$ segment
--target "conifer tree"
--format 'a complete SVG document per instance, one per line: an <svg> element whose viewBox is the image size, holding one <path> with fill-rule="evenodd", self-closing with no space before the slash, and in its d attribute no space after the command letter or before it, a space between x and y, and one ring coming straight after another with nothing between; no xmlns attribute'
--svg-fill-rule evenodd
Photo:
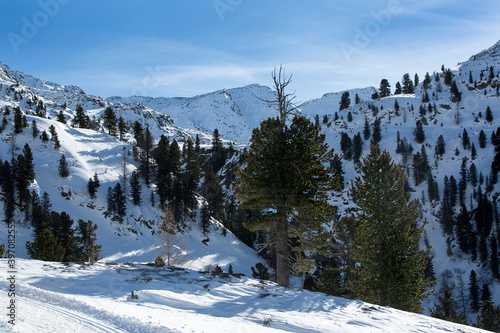
<svg viewBox="0 0 500 333"><path fill-rule="evenodd" d="M89 180L87 184L87 191L88 191L91 198L94 199L96 191L95 184L92 178L89 178Z"/></svg>
<svg viewBox="0 0 500 333"><path fill-rule="evenodd" d="M485 133L482 129L479 134L479 144L480 148L485 148L487 143L487 138Z"/></svg>
<svg viewBox="0 0 500 333"><path fill-rule="evenodd" d="M31 125L32 129L32 135L34 140L38 135L39 133L39 130L37 126L37 122L34 120L33 120Z"/></svg>
<svg viewBox="0 0 500 333"><path fill-rule="evenodd" d="M343 158L347 160L350 160L352 157L352 141L347 133L343 132L342 131L341 138L341 143L340 141L341 150L343 154Z"/></svg>
<svg viewBox="0 0 500 333"><path fill-rule="evenodd" d="M23 127L22 112L19 107L15 107L13 108L14 112L14 133L17 134L21 133L23 131Z"/></svg>
<svg viewBox="0 0 500 333"><path fill-rule="evenodd" d="M370 126L367 118L365 118L364 128L363 133L363 137L365 141L369 139L370 139L371 133Z"/></svg>
<svg viewBox="0 0 500 333"><path fill-rule="evenodd" d="M400 167L395 165L387 151L380 153L376 146L372 146L370 153L364 160L361 168L362 174L352 182L352 193L359 208L356 229L355 245L353 251L354 258L357 263L357 272L359 279L352 283L352 288L358 297L364 300L409 311L422 312L420 302L428 296L427 292L430 282L426 279L424 273L429 255L429 250L420 250L419 243L424 227L417 227L419 212L415 201L409 202L406 187L406 176Z"/></svg>
<svg viewBox="0 0 500 333"><path fill-rule="evenodd" d="M119 182L118 182L113 189L113 199L115 211L115 213L118 218L120 222L123 222L123 217L125 216L126 212L126 201L125 194L123 191L122 187Z"/></svg>
<svg viewBox="0 0 500 333"><path fill-rule="evenodd" d="M395 86L395 90L394 95L398 95L402 93L402 90L400 82L398 81Z"/></svg>
<svg viewBox="0 0 500 333"><path fill-rule="evenodd" d="M60 110L57 115L57 121L62 123L65 124L67 123L63 110Z"/></svg>
<svg viewBox="0 0 500 333"><path fill-rule="evenodd" d="M446 146L445 141L443 135L440 135L437 140L435 148L435 151L436 155L440 156L444 155L444 154L446 150Z"/></svg>
<svg viewBox="0 0 500 333"><path fill-rule="evenodd" d="M90 220L86 222L80 219L78 222L77 230L78 234L77 238L80 245L81 255L81 260L87 262L94 263L100 259L100 254L102 247L101 245L97 244L97 232L98 226L91 221Z"/></svg>
<svg viewBox="0 0 500 333"><path fill-rule="evenodd" d="M381 122L379 118L377 118L374 123L372 138L371 143L372 144L378 145L380 142L382 137L381 136Z"/></svg>
<svg viewBox="0 0 500 333"><path fill-rule="evenodd" d="M51 139L54 143L54 147L55 149L59 149L60 147L60 143L56 129L54 125L53 124L49 126L49 131L51 135ZM42 139L43 141L43 138Z"/></svg>
<svg viewBox="0 0 500 333"><path fill-rule="evenodd" d="M485 116L486 121L490 123L493 122L493 114L491 108L488 106L487 105Z"/></svg>
<svg viewBox="0 0 500 333"><path fill-rule="evenodd" d="M354 136L353 140L352 149L353 160L357 163L361 162L360 161L361 156L363 148L363 141L359 132Z"/></svg>
<svg viewBox="0 0 500 333"><path fill-rule="evenodd" d="M54 237L51 231L46 228L40 233L35 237L33 241L27 241L26 244L27 252L31 259L49 261L61 262L64 258L65 250L60 244L56 237Z"/></svg>
<svg viewBox="0 0 500 333"><path fill-rule="evenodd" d="M65 178L69 177L70 173L69 168L65 155L63 154L60 159L59 161L58 170L59 176Z"/></svg>
<svg viewBox="0 0 500 333"><path fill-rule="evenodd" d="M380 83L380 85L379 89L380 93L379 95L381 98L386 97L391 95L390 85L388 80L386 79L382 79Z"/></svg>
<svg viewBox="0 0 500 333"><path fill-rule="evenodd" d="M422 144L425 140L426 139L424 131L422 122L419 119L416 123L416 126L413 132L415 140L417 143Z"/></svg>
<svg viewBox="0 0 500 333"><path fill-rule="evenodd" d="M14 217L15 207L15 192L14 185L11 179L13 179L13 171L11 166L7 160L2 166L2 184L1 182L2 187L4 206L4 215L5 217L4 222L8 224L12 222Z"/></svg>
<svg viewBox="0 0 500 333"><path fill-rule="evenodd" d="M107 107L104 112L103 117L103 126L108 129L108 134L114 136L116 136L117 124L117 119L114 111L111 107Z"/></svg>
<svg viewBox="0 0 500 333"><path fill-rule="evenodd" d="M349 92L346 91L345 93L344 91L341 97L341 101L339 102L340 106L339 107L339 111L340 111L349 107L351 101L349 96Z"/></svg>
<svg viewBox="0 0 500 333"><path fill-rule="evenodd" d="M473 312L478 312L480 307L480 296L479 292L480 292L478 284L477 275L475 271L476 270L471 270L469 278L469 295L470 305Z"/></svg>
<svg viewBox="0 0 500 333"><path fill-rule="evenodd" d="M466 320L465 315L459 315L455 310L453 306L453 299L451 290L445 289L442 294L438 298L438 302L432 310L431 308L431 315L432 317L441 319L452 322L463 324L467 324Z"/></svg>
<svg viewBox="0 0 500 333"><path fill-rule="evenodd" d="M405 73L402 80L402 92L405 94L412 94L414 91L414 84L410 77L408 73Z"/></svg>
<svg viewBox="0 0 500 333"><path fill-rule="evenodd" d="M131 195L133 200L133 204L137 206L138 205L140 205L142 200L141 196L142 188L140 181L140 174L138 170L134 170L136 171L133 171L131 177L130 176L130 181Z"/></svg>
<svg viewBox="0 0 500 333"><path fill-rule="evenodd" d="M493 332L500 332L500 310L496 307L495 307L491 301L487 301L482 304L480 315L479 313L476 320L477 322L477 327Z"/></svg>

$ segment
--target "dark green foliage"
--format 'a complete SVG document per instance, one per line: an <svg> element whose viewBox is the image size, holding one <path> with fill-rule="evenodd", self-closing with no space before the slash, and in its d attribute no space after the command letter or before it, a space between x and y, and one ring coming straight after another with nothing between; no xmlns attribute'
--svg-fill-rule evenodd
<svg viewBox="0 0 500 333"><path fill-rule="evenodd" d="M417 143L422 144L425 140L426 139L424 130L422 122L419 120L416 122L416 126L413 132L415 140Z"/></svg>
<svg viewBox="0 0 500 333"><path fill-rule="evenodd" d="M451 85L450 91L452 95L452 100L459 102L460 102L462 97L462 93L458 90L458 87L455 81L453 81Z"/></svg>
<svg viewBox="0 0 500 333"><path fill-rule="evenodd" d="M400 82L398 81L395 86L395 90L394 95L398 95L402 93L402 90Z"/></svg>
<svg viewBox="0 0 500 333"><path fill-rule="evenodd" d="M350 160L352 157L352 141L348 134L344 132L342 132L341 137L341 143L340 141L341 150L343 154L343 158L347 160Z"/></svg>
<svg viewBox="0 0 500 333"><path fill-rule="evenodd" d="M402 92L405 94L410 94L414 93L414 84L410 77L408 73L405 73L402 80Z"/></svg>
<svg viewBox="0 0 500 333"><path fill-rule="evenodd" d="M32 135L34 140L38 135L39 133L39 130L37 126L37 122L34 120L33 120L31 125L32 129Z"/></svg>
<svg viewBox="0 0 500 333"><path fill-rule="evenodd" d="M490 239L490 266L492 273L493 278L498 279L500 278L499 265L498 250L497 241L495 236L491 236Z"/></svg>
<svg viewBox="0 0 500 333"><path fill-rule="evenodd" d="M437 140L435 148L435 151L436 155L441 156L445 153L446 149L446 144L443 135L440 135Z"/></svg>
<svg viewBox="0 0 500 333"><path fill-rule="evenodd" d="M487 283L485 283L482 285L481 294L481 301L482 301L484 305L484 303L489 301L490 302L492 301L492 297L491 292Z"/></svg>
<svg viewBox="0 0 500 333"><path fill-rule="evenodd" d="M113 197L112 195L113 200L115 216L119 219L120 222L123 222L123 217L125 216L126 212L126 201L125 194L120 183L117 183L113 189Z"/></svg>
<svg viewBox="0 0 500 333"><path fill-rule="evenodd" d="M359 132L354 136L353 140L352 149L352 156L354 161L358 163L360 162L361 155L363 150L363 141L360 133Z"/></svg>
<svg viewBox="0 0 500 333"><path fill-rule="evenodd" d="M381 134L381 122L379 118L377 118L374 123L373 130L372 138L371 143L377 145L380 143L382 137Z"/></svg>
<svg viewBox="0 0 500 333"><path fill-rule="evenodd" d="M140 173L138 170L134 170L136 171L133 171L129 181L130 183L131 195L133 200L133 204L137 206L141 204L142 198L141 199L142 193L142 186L140 180Z"/></svg>
<svg viewBox="0 0 500 333"><path fill-rule="evenodd" d="M42 141L47 142L49 139L47 132L44 130L41 135L40 137Z"/></svg>
<svg viewBox="0 0 500 333"><path fill-rule="evenodd" d="M90 118L85 112L81 106L82 105L77 105L75 111L75 115L72 121L72 126L80 128L90 128L91 126L91 122Z"/></svg>
<svg viewBox="0 0 500 333"><path fill-rule="evenodd" d="M251 267L253 277L262 280L269 280L270 276L270 275L266 266L263 264L259 262L254 266Z"/></svg>
<svg viewBox="0 0 500 333"><path fill-rule="evenodd" d="M490 331L495 332L500 332L500 310L496 307L495 307L491 301L486 301L481 308L481 312L477 317L477 327Z"/></svg>
<svg viewBox="0 0 500 333"><path fill-rule="evenodd" d="M363 133L363 137L365 141L369 139L370 139L371 133L371 131L369 123L367 118L365 118L364 128Z"/></svg>
<svg viewBox="0 0 500 333"><path fill-rule="evenodd" d="M13 222L13 220L15 209L15 191L13 182L11 181L14 177L13 170L11 166L7 160L2 166L1 172L2 176L1 178L2 180L2 190L4 206L4 215L5 217L4 222L9 223Z"/></svg>
<svg viewBox="0 0 500 333"><path fill-rule="evenodd" d="M23 116L22 112L19 107L15 107L13 108L14 112L14 133L16 133L17 134L22 132L23 130Z"/></svg>
<svg viewBox="0 0 500 333"><path fill-rule="evenodd" d="M328 171L323 164L331 159L331 152L325 142L325 136L319 133L319 129L305 117L295 116L289 126L284 125L279 119L270 118L262 122L260 128L253 131L250 149L245 155L247 167L239 172L240 181L236 188L237 197L243 204L244 208L260 211L261 215L255 221L248 221L246 226L252 230L270 230L276 242L277 262L277 280L280 285L288 285L289 273L289 257L288 238L293 235L300 238L300 246L305 246L309 242L308 235L312 237L322 223L328 220L331 209L326 200L326 191L337 187Z"/></svg>
<svg viewBox="0 0 500 333"><path fill-rule="evenodd" d="M218 173L220 169L224 166L225 162L225 153L224 148L217 129L215 129L213 133L212 140L212 152L210 162L212 166L214 173Z"/></svg>
<svg viewBox="0 0 500 333"><path fill-rule="evenodd" d="M471 270L469 278L469 297L471 309L474 312L478 312L480 307L480 305L479 292L480 292L478 284L477 275L475 271Z"/></svg>
<svg viewBox="0 0 500 333"><path fill-rule="evenodd" d="M348 122L352 122L353 118L352 113L353 112L349 111L347 116L347 120Z"/></svg>
<svg viewBox="0 0 500 333"><path fill-rule="evenodd" d="M462 135L462 145L464 149L470 149L470 139L468 135L468 133L464 127L464 129Z"/></svg>
<svg viewBox="0 0 500 333"><path fill-rule="evenodd" d="M444 76L444 83L449 86L452 84L453 79L453 75L450 69L446 69L443 74Z"/></svg>
<svg viewBox="0 0 500 333"><path fill-rule="evenodd" d="M455 234L461 251L467 254L471 254L474 261L477 255L475 254L477 243L476 235L471 222L471 217L465 205L462 205L460 212L456 218L456 225Z"/></svg>
<svg viewBox="0 0 500 333"><path fill-rule="evenodd" d="M66 159L64 153L59 160L58 170L59 176L65 178L69 177L70 173L68 163Z"/></svg>
<svg viewBox="0 0 500 333"><path fill-rule="evenodd" d="M54 125L53 124L49 126L49 131L51 135L51 140L53 141L55 150L60 148L60 143L56 129ZM44 138L41 139L44 141L46 141L42 139ZM45 134L45 131L44 132ZM43 133L42 134L43 136Z"/></svg>
<svg viewBox="0 0 500 333"><path fill-rule="evenodd" d="M479 144L480 148L485 148L487 143L487 138L485 133L482 129L479 134Z"/></svg>
<svg viewBox="0 0 500 333"><path fill-rule="evenodd" d="M143 136L142 141L140 157L140 169L146 185L150 185L151 169L151 162L153 146L153 138L148 126Z"/></svg>
<svg viewBox="0 0 500 333"><path fill-rule="evenodd" d="M490 107L488 106L487 105L485 117L486 121L491 123L492 121L493 123L493 115Z"/></svg>
<svg viewBox="0 0 500 333"><path fill-rule="evenodd" d="M382 79L380 83L380 87L379 88L380 94L379 94L381 98L386 97L391 95L390 85L388 80L386 79Z"/></svg>
<svg viewBox="0 0 500 333"><path fill-rule="evenodd" d="M77 237L78 243L80 247L81 257L80 259L86 262L94 263L100 259L100 254L102 246L97 244L97 226L90 220L86 222L80 219L78 222L77 231L79 235Z"/></svg>
<svg viewBox="0 0 500 333"><path fill-rule="evenodd" d="M108 129L108 134L114 136L116 136L117 126L117 119L114 111L111 107L107 107L104 112L103 117L103 126Z"/></svg>
<svg viewBox="0 0 500 333"><path fill-rule="evenodd" d="M340 111L349 107L351 102L349 95L349 92L345 91L347 92L343 92L341 97L341 101L339 102L340 106L339 107L339 111Z"/></svg>
<svg viewBox="0 0 500 333"><path fill-rule="evenodd" d="M426 180L429 174L430 170L429 164L428 163L428 159L424 145L421 146L421 151L416 153L414 156L413 160L414 178L416 187L417 186L422 182Z"/></svg>
<svg viewBox="0 0 500 333"><path fill-rule="evenodd" d="M127 129L127 124L126 124L124 119L121 116L118 118L117 125L119 136L119 140L122 141L123 141L128 128Z"/></svg>
<svg viewBox="0 0 500 333"><path fill-rule="evenodd" d="M500 170L500 127L498 127L495 134L494 132L492 135L491 140L494 147L495 154L494 159L491 166L492 178L492 183L495 184L496 182L497 176Z"/></svg>
<svg viewBox="0 0 500 333"><path fill-rule="evenodd" d="M28 241L26 243L27 252L31 259L41 260L45 261L49 261L62 262L65 254L65 250L60 244L56 237L53 236L52 232L48 229L44 229L41 233L36 236L32 242Z"/></svg>
<svg viewBox="0 0 500 333"><path fill-rule="evenodd" d="M92 178L90 178L87 184L87 190L91 198L94 199L96 191L95 184Z"/></svg>
<svg viewBox="0 0 500 333"><path fill-rule="evenodd" d="M442 294L438 298L438 302L432 310L431 308L431 316L435 318L443 319L444 320L461 324L467 324L466 318L464 314L459 315L455 310L453 306L453 300L451 291L449 289L445 289Z"/></svg>
<svg viewBox="0 0 500 333"><path fill-rule="evenodd" d="M65 124L67 123L63 110L60 110L57 115L57 121L62 123Z"/></svg>
<svg viewBox="0 0 500 333"><path fill-rule="evenodd" d="M422 312L420 302L428 296L427 289L431 282L425 278L424 272L426 268L430 250L420 250L419 242L423 231L423 226L417 228L417 221L419 214L417 203L413 201L409 202L405 174L399 166L395 165L387 151L380 153L376 146L372 146L370 153L363 161L361 176L357 177L353 182L352 191L355 202L358 206L355 243L353 250L353 256L357 263L357 273L358 279L351 284L352 288L356 295L363 300L408 311Z"/></svg>

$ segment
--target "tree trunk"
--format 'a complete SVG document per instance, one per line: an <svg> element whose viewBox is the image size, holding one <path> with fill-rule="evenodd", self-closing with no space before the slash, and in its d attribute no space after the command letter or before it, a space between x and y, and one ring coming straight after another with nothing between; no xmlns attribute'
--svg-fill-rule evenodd
<svg viewBox="0 0 500 333"><path fill-rule="evenodd" d="M277 226L276 235L276 281L278 285L287 287L289 284L289 258L288 237L288 233L286 221L286 216L281 216L279 222Z"/></svg>

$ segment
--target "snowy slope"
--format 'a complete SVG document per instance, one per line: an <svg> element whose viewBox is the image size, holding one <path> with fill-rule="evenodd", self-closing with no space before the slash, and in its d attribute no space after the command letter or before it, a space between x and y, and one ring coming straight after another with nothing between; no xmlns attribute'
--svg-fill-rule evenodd
<svg viewBox="0 0 500 333"><path fill-rule="evenodd" d="M17 317L14 331L19 332L173 332L339 332L346 333L377 332L424 332L429 333L452 332L471 333L484 331L419 315L377 306L358 301L353 301L300 290L283 288L269 282L264 283L247 277L235 277L223 278L191 270L133 264L106 265L99 263L92 266L68 265L28 260L18 260L17 265L18 274ZM6 293L0 293L1 305L8 302ZM1 317L0 329L6 329L5 315ZM0 270L6 270L6 260L1 259ZM8 283L2 279L0 285L2 289L8 289ZM131 299L132 291L138 298Z"/></svg>

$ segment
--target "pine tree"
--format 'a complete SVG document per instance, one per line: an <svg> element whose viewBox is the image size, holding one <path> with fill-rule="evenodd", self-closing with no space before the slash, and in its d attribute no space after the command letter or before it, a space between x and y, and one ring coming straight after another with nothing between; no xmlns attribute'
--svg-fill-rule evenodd
<svg viewBox="0 0 500 333"><path fill-rule="evenodd" d="M468 135L468 133L464 127L464 129L462 135L462 145L464 149L470 149L470 139Z"/></svg>
<svg viewBox="0 0 500 333"><path fill-rule="evenodd" d="M414 93L414 84L410 77L408 73L405 73L402 80L402 92L405 94L410 94Z"/></svg>
<svg viewBox="0 0 500 333"><path fill-rule="evenodd" d="M91 198L94 199L96 191L95 184L92 178L89 178L89 180L87 184L87 190Z"/></svg>
<svg viewBox="0 0 500 333"><path fill-rule="evenodd" d="M63 110L60 110L57 115L57 121L62 123L65 124L67 123Z"/></svg>
<svg viewBox="0 0 500 333"><path fill-rule="evenodd" d="M440 135L437 140L435 148L435 154L442 157L444 154L446 150L446 146L445 141L443 135Z"/></svg>
<svg viewBox="0 0 500 333"><path fill-rule="evenodd" d="M402 93L402 90L400 82L398 81L395 86L395 90L394 95L398 95Z"/></svg>
<svg viewBox="0 0 500 333"><path fill-rule="evenodd" d="M371 143L372 144L378 145L380 143L381 139L381 122L379 118L377 118L374 123L372 138Z"/></svg>
<svg viewBox="0 0 500 333"><path fill-rule="evenodd" d="M53 236L52 232L48 229L44 229L41 233L36 236L33 241L27 241L26 244L27 252L31 259L48 261L62 262L65 252L65 250L60 244L56 237Z"/></svg>
<svg viewBox="0 0 500 333"><path fill-rule="evenodd" d="M118 182L113 189L113 199L116 217L118 218L120 222L123 222L123 217L125 216L126 212L126 201L125 194L123 191L122 187L119 182Z"/></svg>
<svg viewBox="0 0 500 333"><path fill-rule="evenodd" d="M80 219L78 222L77 231L79 235L77 238L81 248L81 260L88 262L92 264L100 259L100 254L102 247L101 245L97 244L97 232L98 226L91 221L86 222Z"/></svg>
<svg viewBox="0 0 500 333"><path fill-rule="evenodd" d="M124 141L126 132L127 130L127 124L126 124L124 119L120 116L117 121L117 127L119 135L119 139L120 141Z"/></svg>
<svg viewBox="0 0 500 333"><path fill-rule="evenodd" d="M490 302L492 301L492 297L491 292L487 283L485 283L482 285L481 292L481 301L482 301L484 305L484 303L489 301Z"/></svg>
<svg viewBox="0 0 500 333"><path fill-rule="evenodd" d="M348 134L344 132L342 132L341 137L341 143L340 141L341 150L343 154L343 158L347 160L350 160L352 157L352 141Z"/></svg>
<svg viewBox="0 0 500 333"><path fill-rule="evenodd" d="M415 201L408 202L408 194L406 188L406 176L400 167L395 165L387 151L380 153L376 146L372 146L370 153L363 161L362 169L362 175L355 179L352 186L352 193L359 208L356 229L355 245L353 251L354 258L357 262L357 274L359 279L352 283L352 288L358 297L364 300L409 311L422 312L420 302L428 296L426 290L430 283L425 277L424 273L429 255L429 251L420 250L419 243L424 227L417 227L417 220L419 216L418 206Z"/></svg>
<svg viewBox="0 0 500 333"><path fill-rule="evenodd" d="M491 301L487 301L482 305L480 314L477 317L477 327L490 331L495 332L500 332L500 310L496 307L495 307Z"/></svg>
<svg viewBox="0 0 500 333"><path fill-rule="evenodd" d="M490 240L490 266L492 273L493 278L498 279L500 278L499 265L498 250L496 237L491 235Z"/></svg>
<svg viewBox="0 0 500 333"><path fill-rule="evenodd" d="M462 97L462 93L458 90L458 87L454 79L451 85L450 91L452 95L452 101L460 102Z"/></svg>
<svg viewBox="0 0 500 333"><path fill-rule="evenodd" d="M479 144L480 148L485 148L487 143L487 138L485 133L482 129L479 134Z"/></svg>
<svg viewBox="0 0 500 333"><path fill-rule="evenodd" d="M477 277L475 270L471 270L469 278L469 297L471 309L474 312L478 312L480 307L480 303L479 294L480 290L479 289Z"/></svg>
<svg viewBox="0 0 500 333"><path fill-rule="evenodd" d="M11 181L14 177L13 170L11 166L7 160L2 166L2 183L1 181L3 195L5 223L9 224L13 221L15 209L15 191L13 182Z"/></svg>
<svg viewBox="0 0 500 333"><path fill-rule="evenodd" d="M51 135L51 139L54 143L54 147L55 149L59 149L60 147L60 143L56 129L54 125L53 124L49 126L49 131ZM41 139L44 141L46 141L42 139L44 138Z"/></svg>
<svg viewBox="0 0 500 333"><path fill-rule="evenodd" d="M108 129L108 134L114 136L116 136L117 124L117 119L114 111L111 107L107 107L104 112L103 119L103 126Z"/></svg>
<svg viewBox="0 0 500 333"><path fill-rule="evenodd" d="M142 186L140 182L140 174L138 170L134 170L136 171L133 171L131 177L130 176L130 181L131 195L133 200L133 204L137 206L141 204L142 198L141 199Z"/></svg>
<svg viewBox="0 0 500 333"><path fill-rule="evenodd" d="M380 83L380 87L379 89L380 93L379 95L381 98L386 97L391 95L390 85L388 80L386 79L382 79Z"/></svg>
<svg viewBox="0 0 500 333"><path fill-rule="evenodd" d="M36 139L37 135L38 137L39 131L39 130L37 126L37 122L34 120L33 120L31 125L32 129L32 133L33 139Z"/></svg>
<svg viewBox="0 0 500 333"><path fill-rule="evenodd" d="M65 155L63 154L60 159L59 161L58 170L59 176L65 178L69 177L70 173L69 168Z"/></svg>
<svg viewBox="0 0 500 333"><path fill-rule="evenodd" d="M339 102L340 106L339 107L339 111L340 111L349 107L351 101L349 96L349 92L346 91L345 93L344 91L341 97L341 101Z"/></svg>
<svg viewBox="0 0 500 333"><path fill-rule="evenodd" d="M371 135L371 132L369 123L367 118L365 118L364 128L363 133L363 137L365 141L369 139Z"/></svg>
<svg viewBox="0 0 500 333"><path fill-rule="evenodd" d="M17 134L21 133L23 131L23 127L22 112L19 107L15 107L13 108L14 112L14 133Z"/></svg>
<svg viewBox="0 0 500 333"><path fill-rule="evenodd" d="M425 140L426 139L424 131L422 122L419 119L416 123L416 126L413 132L415 140L417 143L422 144Z"/></svg>
<svg viewBox="0 0 500 333"><path fill-rule="evenodd" d="M485 116L486 121L490 123L493 122L493 114L491 108L488 106L487 105Z"/></svg>
<svg viewBox="0 0 500 333"><path fill-rule="evenodd" d="M363 148L363 141L359 132L354 136L353 140L352 149L353 160L357 163L359 163L361 156Z"/></svg>
<svg viewBox="0 0 500 333"><path fill-rule="evenodd" d="M438 302L435 306L435 308L431 309L431 315L432 317L441 319L452 322L463 324L467 324L466 320L465 315L459 315L455 310L453 306L454 299L453 301L452 293L449 289L445 289L442 294L438 298Z"/></svg>

